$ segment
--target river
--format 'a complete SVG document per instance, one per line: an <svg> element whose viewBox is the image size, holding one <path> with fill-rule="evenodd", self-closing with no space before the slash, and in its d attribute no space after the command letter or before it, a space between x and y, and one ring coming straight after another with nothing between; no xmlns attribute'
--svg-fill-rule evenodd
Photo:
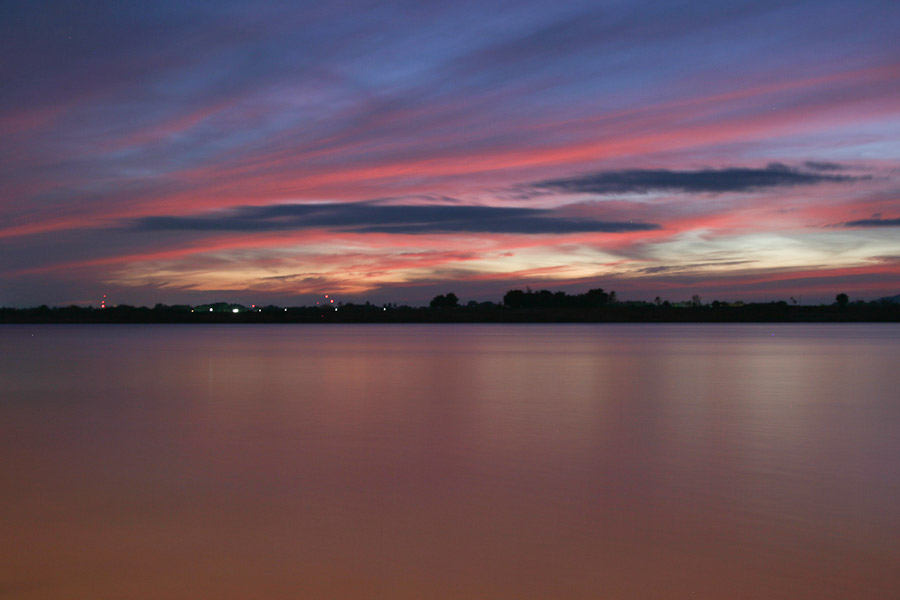
<svg viewBox="0 0 900 600"><path fill-rule="evenodd" d="M436 599L809 599L894 597L900 583L900 324L609 325L529 325L0 325L0 598L43 599L343 598Z"/></svg>

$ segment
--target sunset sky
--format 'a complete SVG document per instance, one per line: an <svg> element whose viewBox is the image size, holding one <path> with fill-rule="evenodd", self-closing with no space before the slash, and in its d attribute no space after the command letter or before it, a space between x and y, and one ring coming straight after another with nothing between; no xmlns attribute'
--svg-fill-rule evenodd
<svg viewBox="0 0 900 600"><path fill-rule="evenodd" d="M733 2L525 1L302 2L22 1L0 4L0 306L84 304L131 304L228 302L308 304L325 292L343 300L424 304L436 294L453 291L463 300L498 300L510 288L566 290L613 289L623 299L779 300L794 297L805 303L831 302L839 291L863 301L900 293L900 1Z"/></svg>

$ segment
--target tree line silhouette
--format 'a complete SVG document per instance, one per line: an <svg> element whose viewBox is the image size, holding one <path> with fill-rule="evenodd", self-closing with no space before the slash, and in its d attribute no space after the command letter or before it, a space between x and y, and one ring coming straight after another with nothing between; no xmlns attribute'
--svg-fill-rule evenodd
<svg viewBox="0 0 900 600"><path fill-rule="evenodd" d="M573 308L595 308L617 302L617 297L614 291L607 293L601 288L595 288L583 294L570 295L560 291L555 293L548 290L531 291L530 289L524 290L510 290L503 297L503 305L513 309L550 309Z"/></svg>
<svg viewBox="0 0 900 600"><path fill-rule="evenodd" d="M900 321L900 295L867 302L859 300L851 301L846 293L837 294L833 303L820 305L800 305L796 300L758 303L712 301L706 304L696 293L689 301L673 303L658 297L652 302L619 300L615 292L596 288L580 294L569 294L559 291L520 289L508 290L500 303L470 301L463 304L453 291L435 296L427 307L346 303L288 307L271 305L258 307L224 302L192 306L156 304L153 308L121 305L103 307L80 306L21 308L0 308L0 323L220 323L415 322L750 322Z"/></svg>

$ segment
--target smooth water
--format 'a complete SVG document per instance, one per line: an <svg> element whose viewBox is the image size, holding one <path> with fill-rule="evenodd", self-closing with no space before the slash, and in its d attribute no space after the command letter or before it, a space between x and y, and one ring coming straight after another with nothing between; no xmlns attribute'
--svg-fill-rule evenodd
<svg viewBox="0 0 900 600"><path fill-rule="evenodd" d="M414 599L802 599L895 597L900 589L900 325L623 325L1 326L0 343L0 598L32 599L357 598Z"/></svg>

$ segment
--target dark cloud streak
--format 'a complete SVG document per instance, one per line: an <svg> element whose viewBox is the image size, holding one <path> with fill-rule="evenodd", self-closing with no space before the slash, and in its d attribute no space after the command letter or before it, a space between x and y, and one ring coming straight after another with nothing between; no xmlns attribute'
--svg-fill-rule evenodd
<svg viewBox="0 0 900 600"><path fill-rule="evenodd" d="M747 192L765 188L786 187L824 183L840 183L854 181L861 178L845 175L836 175L817 172L806 172L777 163L773 163L763 168L748 168L738 167L684 171L662 169L646 170L639 169L601 172L580 176L545 181L532 184L533 188L541 190L549 189L564 192L605 194L628 193L646 193L654 191L700 193ZM835 165L830 165L830 170L834 170Z"/></svg>
<svg viewBox="0 0 900 600"><path fill-rule="evenodd" d="M843 223L842 226L847 227L896 227L900 226L900 218L887 219L877 218L871 218L869 219L864 219L851 221Z"/></svg>
<svg viewBox="0 0 900 600"><path fill-rule="evenodd" d="M552 210L524 208L450 205L383 205L362 202L337 204L288 204L257 207L240 207L228 212L189 217L167 216L144 217L130 222L129 229L144 231L238 231L251 232L314 229L333 229L346 232L412 234L437 233L464 233L555 234L593 232L611 233L654 230L661 228L657 224L627 221L607 221L558 217Z"/></svg>

